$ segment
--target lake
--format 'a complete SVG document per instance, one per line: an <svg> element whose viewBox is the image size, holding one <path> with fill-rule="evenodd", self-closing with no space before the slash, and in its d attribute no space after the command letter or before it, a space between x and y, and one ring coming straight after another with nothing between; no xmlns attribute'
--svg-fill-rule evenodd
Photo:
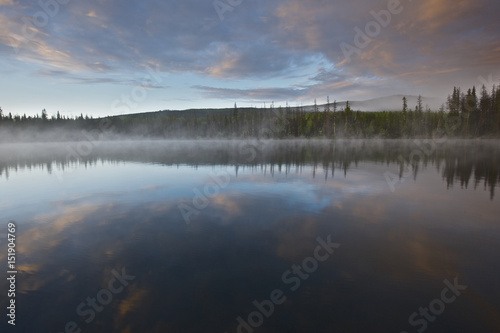
<svg viewBox="0 0 500 333"><path fill-rule="evenodd" d="M4 310L15 300L15 332L398 332L500 332L500 193L500 141L459 139L417 140L169 141L0 144L1 267L11 280L2 279L0 303ZM14 329L5 313L0 325L2 333ZM15 249L15 264L7 256L9 247Z"/></svg>

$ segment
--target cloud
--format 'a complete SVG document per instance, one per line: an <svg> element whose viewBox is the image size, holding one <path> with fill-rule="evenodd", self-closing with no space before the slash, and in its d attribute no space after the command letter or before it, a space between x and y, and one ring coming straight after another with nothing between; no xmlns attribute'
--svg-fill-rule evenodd
<svg viewBox="0 0 500 333"><path fill-rule="evenodd" d="M305 95L306 95L307 89L303 88L265 88L243 89L222 88L202 86L193 86L193 88L201 91L204 98L226 99L248 100L259 101L263 102L273 100L286 100L299 99Z"/></svg>
<svg viewBox="0 0 500 333"><path fill-rule="evenodd" d="M354 54L351 64L344 63L344 55L340 47L341 41L354 45L355 27L364 30L367 23L375 19L369 12L387 9L387 1L365 1L353 3L332 3L324 4L320 1L306 0L307 1L286 2L279 7L277 14L284 32L280 40L281 46L297 48L303 47L320 52L335 66L344 69L344 76L363 79L377 77L388 79L400 79L417 89L425 89L425 86L433 86L428 91L443 85L448 89L454 80L471 81L463 78L477 77L481 73L491 71L495 62L498 67L498 39L499 23L491 14L490 3L465 0L457 2L445 0L432 0L415 3L402 3L402 12L391 17L390 23L379 32L358 55ZM319 18L314 22L308 21L310 17Z"/></svg>
<svg viewBox="0 0 500 333"><path fill-rule="evenodd" d="M114 77L107 74L103 74L100 76L76 75L69 71L57 69L52 70L48 69L37 71L38 76L52 78L57 78L59 82L73 84L114 84L134 86L150 89L164 89L170 87L168 86L156 84L153 80L147 78L139 79L127 78L125 79L121 76Z"/></svg>
<svg viewBox="0 0 500 333"><path fill-rule="evenodd" d="M353 2L319 0L263 1L244 2L225 14L222 23L211 1L191 0L176 2L151 1L145 2L127 1L123 2L90 0L59 5L54 15L47 15L38 3L25 0L0 0L0 54L16 61L31 64L40 70L69 72L74 82L93 84L101 82L132 84L126 77L130 73L144 73L145 64L157 64L160 72L193 75L196 79L221 81L230 79L242 84L234 89L210 88L205 84L188 84L211 98L233 99L237 97L251 100L276 99L311 99L328 95L340 95L339 99L365 98L402 93L430 95L447 91L454 85L480 84L476 77L493 73L500 63L500 23L496 15L500 8L500 3L483 0L443 0L401 1L401 13L392 15L389 23L347 62L340 46L342 42L354 45L355 27L365 30L367 23L375 20L371 12L386 10L389 2L380 0L364 0ZM260 80L274 81L271 88L261 88L255 84ZM65 83L69 75L63 75L59 78Z"/></svg>
<svg viewBox="0 0 500 333"><path fill-rule="evenodd" d="M235 78L250 77L258 77L262 78L271 77L278 75L289 75L298 67L306 66L311 63L307 54L300 52L294 52L282 49L265 38L251 43L239 43L219 44L219 47L212 53L214 65L207 68L207 73L212 76L220 78L237 77Z"/></svg>
<svg viewBox="0 0 500 333"><path fill-rule="evenodd" d="M97 16L95 10L92 10L86 14L87 15L85 16L92 17L96 18Z"/></svg>

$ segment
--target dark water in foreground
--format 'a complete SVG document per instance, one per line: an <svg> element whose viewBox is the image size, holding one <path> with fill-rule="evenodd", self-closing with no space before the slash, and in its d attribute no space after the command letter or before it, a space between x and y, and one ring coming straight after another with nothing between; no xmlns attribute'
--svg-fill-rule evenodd
<svg viewBox="0 0 500 333"><path fill-rule="evenodd" d="M293 142L163 142L44 145L0 145L0 263L3 276L7 276L7 222L15 223L16 248L15 327L7 324L8 284L5 278L0 281L1 332L273 332L500 332L500 199L498 193L500 165L500 142L447 141L441 142L385 141Z"/></svg>

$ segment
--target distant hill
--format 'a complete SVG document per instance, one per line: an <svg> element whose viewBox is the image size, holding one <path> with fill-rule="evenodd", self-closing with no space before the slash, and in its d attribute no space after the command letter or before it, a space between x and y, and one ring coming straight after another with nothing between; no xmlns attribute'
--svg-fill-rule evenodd
<svg viewBox="0 0 500 333"><path fill-rule="evenodd" d="M402 99L406 96L408 108L410 110L414 110L417 103L418 96L408 95L394 95L372 99L361 101L349 101L351 109L355 111L401 111L403 103ZM425 111L427 105L432 111L437 111L444 101L438 98L434 98L422 97L422 105ZM346 101L337 102L338 111L346 107ZM315 106L309 105L303 108L307 111L313 111ZM322 112L327 104L318 105L318 110Z"/></svg>
<svg viewBox="0 0 500 333"><path fill-rule="evenodd" d="M351 104L351 108L355 110L368 111L400 111L402 108L403 102L402 100L405 95L395 95L391 96L372 99L364 101L356 101ZM427 105L432 111L437 111L441 105L444 101L438 98L431 98L422 96L422 105L425 111ZM417 104L418 96L407 95L407 104L409 109L413 110Z"/></svg>
<svg viewBox="0 0 500 333"><path fill-rule="evenodd" d="M417 103L418 96L409 95L394 95L361 101L349 101L352 110L357 111L401 111L403 103L402 100L404 96L406 96L408 108L410 110L414 110ZM194 113L200 115L205 115L211 113L229 113L233 111L233 108L214 108L210 109L198 109L176 110L165 110L153 112L147 112L115 116L115 117L132 116L160 116L164 113L180 112L189 113ZM433 111L437 111L444 101L438 98L422 97L422 105L425 111L427 106ZM301 107L303 111L310 112L314 112L314 105L306 105ZM339 101L337 104L337 110L340 111L344 109L346 105L346 101ZM324 111L327 104L318 104L317 107L319 111ZM242 107L237 109L243 111L246 109L262 109L258 108ZM332 110L333 100L330 104ZM280 105L275 105L276 109Z"/></svg>

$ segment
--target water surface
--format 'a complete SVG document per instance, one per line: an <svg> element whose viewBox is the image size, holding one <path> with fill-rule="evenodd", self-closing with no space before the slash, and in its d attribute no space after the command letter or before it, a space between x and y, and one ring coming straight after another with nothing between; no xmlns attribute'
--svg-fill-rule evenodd
<svg viewBox="0 0 500 333"><path fill-rule="evenodd" d="M0 263L6 272L7 222L14 221L16 229L16 332L62 332L67 331L100 332L500 332L500 254L500 200L497 194L500 166L500 144L495 141L352 141L173 141L0 145L0 204L2 229ZM3 295L9 289L4 279L0 284ZM0 304L5 310L8 299L2 296ZM464 286L450 291L450 284ZM9 328L4 317L2 327Z"/></svg>

